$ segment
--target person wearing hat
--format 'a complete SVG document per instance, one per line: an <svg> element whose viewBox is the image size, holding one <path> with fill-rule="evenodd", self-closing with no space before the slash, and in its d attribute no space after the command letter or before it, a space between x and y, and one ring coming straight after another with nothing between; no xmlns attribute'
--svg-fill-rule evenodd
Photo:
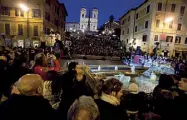
<svg viewBox="0 0 187 120"><path fill-rule="evenodd" d="M127 114L131 116L129 117L134 117L138 114L139 108L139 97L138 92L139 94L139 88L137 84L135 83L130 83L128 88L129 94L127 96L127 100L128 98L127 103Z"/></svg>

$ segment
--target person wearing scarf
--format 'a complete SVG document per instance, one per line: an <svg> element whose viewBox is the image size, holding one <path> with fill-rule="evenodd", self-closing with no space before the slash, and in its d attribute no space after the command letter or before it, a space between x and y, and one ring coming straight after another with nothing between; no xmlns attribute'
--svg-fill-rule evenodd
<svg viewBox="0 0 187 120"><path fill-rule="evenodd" d="M123 90L122 88L123 84L118 80L114 78L112 78L104 82L99 93L100 93L100 95L99 99L95 100L95 101L98 106L100 113L100 120L128 120L128 118L126 112L120 105L120 99L123 94Z"/></svg>

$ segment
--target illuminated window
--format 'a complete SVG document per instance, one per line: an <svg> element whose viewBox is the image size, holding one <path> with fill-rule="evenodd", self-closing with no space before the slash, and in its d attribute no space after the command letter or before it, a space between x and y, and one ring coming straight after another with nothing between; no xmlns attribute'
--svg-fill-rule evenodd
<svg viewBox="0 0 187 120"><path fill-rule="evenodd" d="M158 11L162 11L162 3L158 3Z"/></svg>

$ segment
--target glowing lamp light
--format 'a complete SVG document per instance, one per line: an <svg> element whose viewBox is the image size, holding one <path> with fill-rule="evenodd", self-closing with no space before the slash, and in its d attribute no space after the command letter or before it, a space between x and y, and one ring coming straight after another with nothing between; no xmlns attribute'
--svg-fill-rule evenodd
<svg viewBox="0 0 187 120"><path fill-rule="evenodd" d="M173 21L173 17L168 17L170 18L166 18L165 21L166 23L171 22Z"/></svg>
<svg viewBox="0 0 187 120"><path fill-rule="evenodd" d="M29 10L29 9L26 5L22 4L19 5L22 10L28 12Z"/></svg>

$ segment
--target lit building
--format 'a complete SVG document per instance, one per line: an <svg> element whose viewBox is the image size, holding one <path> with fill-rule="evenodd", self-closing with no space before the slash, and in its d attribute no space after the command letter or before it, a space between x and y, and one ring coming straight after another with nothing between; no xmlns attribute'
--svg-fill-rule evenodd
<svg viewBox="0 0 187 120"><path fill-rule="evenodd" d="M92 11L92 15L89 10L88 12L87 10L84 6L82 9L81 7L80 16L80 30L83 31L88 31L86 30L90 31L97 32L98 24L98 15L99 13L97 8L94 8Z"/></svg>
<svg viewBox="0 0 187 120"><path fill-rule="evenodd" d="M80 30L80 28L79 23L75 22L66 22L65 30L68 32L75 32Z"/></svg>
<svg viewBox="0 0 187 120"><path fill-rule="evenodd" d="M59 3L58 0L20 0L22 1L14 0L0 0L0 39L1 43L0 44L4 44L10 46L17 47L15 46L27 47L31 47L40 46L41 41L46 43L46 44L52 46L56 38L57 39L63 40L65 35L65 22L67 14L66 8L65 7L63 3Z"/></svg>
<svg viewBox="0 0 187 120"><path fill-rule="evenodd" d="M112 21L114 22L107 21L104 25L104 32L102 33L111 34L115 32L115 28L116 29L120 28L120 22L118 21Z"/></svg>
<svg viewBox="0 0 187 120"><path fill-rule="evenodd" d="M187 20L186 22L187 16L187 0L144 0L146 1L136 8L131 9L120 18L121 28L121 39L123 44L128 46L132 46L136 48L137 46L141 46L142 50L151 53L154 47L156 42L160 43L159 47L163 50L168 50L170 56L182 56L186 58L187 52Z"/></svg>

